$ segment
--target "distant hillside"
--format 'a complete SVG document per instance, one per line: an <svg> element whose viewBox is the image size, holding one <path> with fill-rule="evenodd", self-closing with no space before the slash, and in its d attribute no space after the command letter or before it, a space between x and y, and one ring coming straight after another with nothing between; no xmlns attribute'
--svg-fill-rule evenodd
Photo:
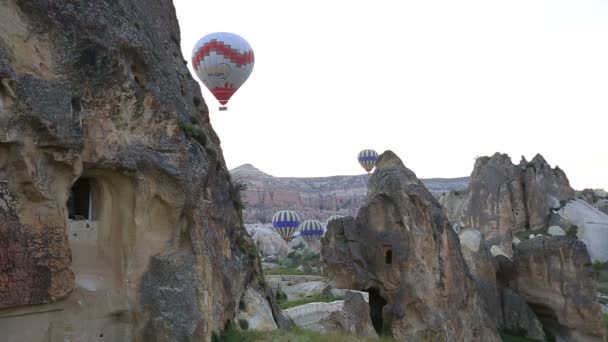
<svg viewBox="0 0 608 342"><path fill-rule="evenodd" d="M356 211L366 198L368 175L319 177L309 178L274 177L261 171L250 164L244 164L230 171L234 179L244 182L247 186L244 197L246 207L243 213L245 222L269 222L273 213L278 209L289 208L297 210L304 219L315 219L324 220L329 216L337 214L354 216ZM469 176L459 178L435 178L422 180L431 193L438 195L453 189L458 190L466 188L469 182Z"/></svg>

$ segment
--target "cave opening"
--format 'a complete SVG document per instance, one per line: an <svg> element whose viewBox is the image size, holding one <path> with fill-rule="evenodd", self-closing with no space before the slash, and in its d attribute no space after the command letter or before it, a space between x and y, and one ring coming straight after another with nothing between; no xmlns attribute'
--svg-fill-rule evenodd
<svg viewBox="0 0 608 342"><path fill-rule="evenodd" d="M385 299L380 295L380 291L376 288L372 287L367 290L369 297L370 317L375 330L379 334L377 335L382 335L384 325L383 312L383 308L387 303Z"/></svg>
<svg viewBox="0 0 608 342"><path fill-rule="evenodd" d="M88 178L79 178L73 185L70 190L69 197L67 202L68 214L69 219L74 220L91 220L92 218L93 204L91 188L91 180Z"/></svg>
<svg viewBox="0 0 608 342"><path fill-rule="evenodd" d="M531 310L535 313L539 320L542 325L542 327L548 341L563 340L570 340L570 329L560 324L556 312L552 309L544 305L536 303L528 303Z"/></svg>
<svg viewBox="0 0 608 342"><path fill-rule="evenodd" d="M392 250L392 246L388 245L384 245L386 246L383 246L385 260L385 264L389 265L392 264L393 255Z"/></svg>

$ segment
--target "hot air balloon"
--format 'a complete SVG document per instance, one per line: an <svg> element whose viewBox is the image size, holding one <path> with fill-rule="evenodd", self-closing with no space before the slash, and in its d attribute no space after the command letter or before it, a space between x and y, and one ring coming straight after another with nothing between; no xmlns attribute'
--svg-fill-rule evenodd
<svg viewBox="0 0 608 342"><path fill-rule="evenodd" d="M361 151L360 151L358 155L358 160L360 164L368 173L368 175L373 168L374 168L379 157L378 153L375 151L371 149L366 149Z"/></svg>
<svg viewBox="0 0 608 342"><path fill-rule="evenodd" d="M338 219L346 217L342 215L331 215L333 216L328 217L326 221L326 225L327 225L332 221Z"/></svg>
<svg viewBox="0 0 608 342"><path fill-rule="evenodd" d="M320 240L323 235L325 231L323 225L320 221L316 220L307 220L302 222L300 226L300 234L303 238L308 244L315 240Z"/></svg>
<svg viewBox="0 0 608 342"><path fill-rule="evenodd" d="M294 234L298 229L300 225L300 220L299 216L295 211L291 210L280 210L275 213L272 218L272 222L273 228L277 230L280 235L286 242L290 242Z"/></svg>
<svg viewBox="0 0 608 342"><path fill-rule="evenodd" d="M214 96L223 105L218 109L223 110L227 109L226 105L235 92L241 87L251 74L254 64L254 54L248 42L241 37L235 34L227 32L216 32L207 35L201 38L194 47L192 55L192 65L198 77Z"/></svg>

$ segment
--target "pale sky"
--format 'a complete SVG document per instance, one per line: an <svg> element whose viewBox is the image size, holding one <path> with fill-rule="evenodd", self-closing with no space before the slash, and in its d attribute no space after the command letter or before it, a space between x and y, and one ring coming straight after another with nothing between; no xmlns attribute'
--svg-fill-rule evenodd
<svg viewBox="0 0 608 342"><path fill-rule="evenodd" d="M211 122L220 138L229 169L247 162L274 176L304 177L359 174L364 172L355 158L361 149L392 150L421 178L466 176L471 173L475 156L508 153L516 164L524 154L529 160L539 151L552 166L558 165L567 173L573 188L608 187L608 0L508 0L385 1L292 0L288 1L242 0L204 1L174 0L181 29L182 49L189 66L193 45L203 36L211 32L226 31L238 34L249 42L255 52L255 65L251 76L228 103L228 111L218 112L219 103L200 82L203 94L210 109Z"/></svg>

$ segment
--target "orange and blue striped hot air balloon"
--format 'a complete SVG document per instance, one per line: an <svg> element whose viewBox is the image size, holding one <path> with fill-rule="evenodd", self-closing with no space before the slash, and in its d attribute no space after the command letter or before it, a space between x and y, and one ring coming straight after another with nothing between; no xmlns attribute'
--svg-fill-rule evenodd
<svg viewBox="0 0 608 342"><path fill-rule="evenodd" d="M290 242L295 232L297 232L300 225L300 220L299 216L295 211L291 210L280 210L275 213L272 218L272 223L273 227L280 235L286 242Z"/></svg>
<svg viewBox="0 0 608 342"><path fill-rule="evenodd" d="M360 164L368 173L369 174L373 168L374 168L379 157L378 153L374 150L370 149L366 149L361 151L360 151L358 155L358 160Z"/></svg>
<svg viewBox="0 0 608 342"><path fill-rule="evenodd" d="M307 220L301 223L299 231L300 231L300 236L309 244L314 240L320 240L324 234L325 230L322 223L317 220Z"/></svg>
<svg viewBox="0 0 608 342"><path fill-rule="evenodd" d="M215 32L202 37L195 46L192 53L192 65L198 77L222 105L219 110L227 110L225 106L234 94L245 82L252 72L254 64L254 54L252 48L246 40L236 34L227 32Z"/></svg>

